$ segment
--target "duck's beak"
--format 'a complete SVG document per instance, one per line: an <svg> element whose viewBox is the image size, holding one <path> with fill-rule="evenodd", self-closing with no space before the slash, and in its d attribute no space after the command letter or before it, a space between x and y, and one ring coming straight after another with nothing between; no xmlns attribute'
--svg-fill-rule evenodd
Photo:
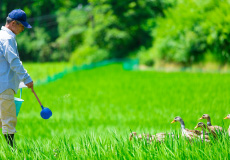
<svg viewBox="0 0 230 160"><path fill-rule="evenodd" d="M223 118L226 119L230 119L227 117Z"/></svg>
<svg viewBox="0 0 230 160"><path fill-rule="evenodd" d="M174 120L170 123L173 123L177 121Z"/></svg>
<svg viewBox="0 0 230 160"><path fill-rule="evenodd" d="M196 125L196 127L194 129L198 128L198 125Z"/></svg>
<svg viewBox="0 0 230 160"><path fill-rule="evenodd" d="M202 117L197 120L202 120L203 118Z"/></svg>

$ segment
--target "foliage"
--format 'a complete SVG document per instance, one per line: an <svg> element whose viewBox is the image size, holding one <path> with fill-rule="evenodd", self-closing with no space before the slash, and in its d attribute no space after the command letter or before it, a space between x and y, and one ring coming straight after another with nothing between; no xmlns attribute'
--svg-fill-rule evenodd
<svg viewBox="0 0 230 160"><path fill-rule="evenodd" d="M73 64L80 65L85 64L89 64L93 62L97 62L107 59L109 55L107 51L102 49L100 49L95 46L92 47L88 46L82 46L78 48L73 52L71 59L71 63Z"/></svg>
<svg viewBox="0 0 230 160"><path fill-rule="evenodd" d="M87 24L89 19L89 15L88 11L90 8L89 6L82 9L82 6L78 6L80 7L75 9L68 12L62 12L58 13L58 29L60 36L57 38L55 43L53 43L54 47L55 48L57 57L63 57L63 55L65 55L63 59L68 61L72 53L77 47L81 46L83 38L83 35L87 28Z"/></svg>
<svg viewBox="0 0 230 160"><path fill-rule="evenodd" d="M23 52L21 51L20 57L23 59L33 61L39 61L43 62L44 61L51 60L50 58L50 54L52 53L49 46L48 47L47 41L50 41L50 38L46 31L42 28L35 27L34 30L35 32L30 33L26 32L22 33L23 34L17 37L17 41L20 45L21 43L20 49L24 51Z"/></svg>
<svg viewBox="0 0 230 160"><path fill-rule="evenodd" d="M230 4L228 0L206 0L202 1L190 0L187 1L183 0L134 0L86 0L68 0L64 1L58 0L44 1L46 0L34 1L25 0L22 2L15 0L0 1L0 19L3 26L7 15L13 8L21 8L25 10L28 16L28 21L32 24L33 29L24 31L21 35L17 36L20 55L22 60L33 61L60 61L77 60L75 63L90 63L89 60L95 61L112 58L122 58L134 55L140 57L140 61L147 65L151 65L157 61L174 62L187 65L202 61L217 61L221 63L226 63L230 61L230 49L229 41L230 31L229 26ZM83 59L75 60L83 56L77 55L79 50L82 53L82 48L97 48L99 51L94 56L98 58L92 58L91 52L85 51ZM101 58L97 57L102 54Z"/></svg>
<svg viewBox="0 0 230 160"><path fill-rule="evenodd" d="M112 0L106 1L94 0L90 0L91 4L93 7L92 13L94 16L94 35L96 44L101 48L103 48L109 51L111 57L123 57L127 56L130 52L134 51L141 46L148 46L151 44L152 38L150 34L151 29L155 26L154 18L163 15L163 9L168 7L173 2L165 1L163 4L160 0L152 1L144 1L140 0L134 1L130 0L126 1L120 1Z"/></svg>
<svg viewBox="0 0 230 160"><path fill-rule="evenodd" d="M151 44L152 38L150 34L150 30L155 26L154 18L163 15L163 9L168 7L176 2L173 1L167 1L163 3L160 1L130 1L116 1L114 0L106 1L90 0L89 18L87 31L85 31L83 38L83 45L86 46L96 47L110 54L106 58L117 58L127 57L130 53L134 52L141 46L147 47ZM78 54L76 49L73 56L79 58L82 56L75 56ZM105 58L103 55L101 59ZM85 61L79 60L80 61L84 62Z"/></svg>
<svg viewBox="0 0 230 160"><path fill-rule="evenodd" d="M206 61L212 59L214 59L220 62L230 62L229 55L230 51L229 48L230 44L228 38L230 33L229 24L230 6L229 1L225 0L220 1L212 0L207 0L200 3L194 0L190 0L185 3L179 3L175 8L171 8L165 11L165 18L159 18L157 21L157 27L153 34L155 38L153 46L150 50L155 58L155 60L159 60L169 62L174 62L181 63L186 65L203 60ZM216 58L205 59L211 56ZM209 53L209 56L204 55Z"/></svg>
<svg viewBox="0 0 230 160"><path fill-rule="evenodd" d="M35 1L27 0L20 1L16 0L4 0L0 2L0 20L2 25L5 25L5 20L9 12L16 8L20 8L24 10L27 14L28 23L32 24L33 28L29 30L26 29L21 35L17 36L17 39L19 39L18 45L18 49L22 60L33 61L43 61L64 60L68 59L66 55L61 53L56 53L58 49L55 49L55 45L53 43L59 36L58 28L58 24L57 20L58 12L67 12L72 9L78 6L78 4L86 5L88 1L80 0L68 0L64 1L58 0L52 0L48 1L44 0Z"/></svg>
<svg viewBox="0 0 230 160"><path fill-rule="evenodd" d="M145 48L146 47L141 47L139 51L138 49L138 57L140 60L140 64L143 64L147 66L153 66L154 64L154 59L153 55L150 50Z"/></svg>
<svg viewBox="0 0 230 160"><path fill-rule="evenodd" d="M140 46L149 47L151 46L152 38L150 32L155 25L155 18L159 16L163 16L163 10L176 4L177 0L168 0L164 1L160 0L146 0L148 1L138 0L135 1L131 0L125 1L121 0L117 1L118 0L93 0L87 1L81 0L73 1L75 0L59 1L52 0L48 2L44 0L38 1L34 1L24 0L22 3L16 0L0 1L0 17L1 21L5 21L5 18L10 11L16 8L22 8L27 14L29 23L32 23L33 29L24 31L24 34L18 36L19 42L18 48L21 55L22 60L39 61L52 61L69 60L73 52L77 54L75 51L82 46L96 47L109 53L108 58L119 58L128 56L131 52L133 53L137 51Z"/></svg>

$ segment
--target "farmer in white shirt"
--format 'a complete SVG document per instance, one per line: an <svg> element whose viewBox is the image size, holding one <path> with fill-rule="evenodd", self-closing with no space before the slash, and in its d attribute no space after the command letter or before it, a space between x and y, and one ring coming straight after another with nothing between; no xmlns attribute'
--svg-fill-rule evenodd
<svg viewBox="0 0 230 160"><path fill-rule="evenodd" d="M14 101L14 94L16 94L19 87L19 83L22 82L29 88L33 88L33 82L31 78L27 72L24 68L20 60L19 55L17 48L17 44L15 39L16 35L20 34L24 29L24 27L29 28L33 28L26 21L26 15L24 11L20 9L16 9L11 12L8 15L5 26L2 26L0 33L0 126L8 144L13 147L14 145L14 134L16 133L16 129L15 129L17 121L16 113L16 109Z"/></svg>

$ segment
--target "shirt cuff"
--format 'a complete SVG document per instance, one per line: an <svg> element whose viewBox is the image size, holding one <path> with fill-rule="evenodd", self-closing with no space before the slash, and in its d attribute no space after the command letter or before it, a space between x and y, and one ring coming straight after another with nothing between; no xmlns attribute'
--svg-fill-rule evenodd
<svg viewBox="0 0 230 160"><path fill-rule="evenodd" d="M31 77L27 77L29 78L25 79L24 84L28 84L28 83L32 82L32 81Z"/></svg>

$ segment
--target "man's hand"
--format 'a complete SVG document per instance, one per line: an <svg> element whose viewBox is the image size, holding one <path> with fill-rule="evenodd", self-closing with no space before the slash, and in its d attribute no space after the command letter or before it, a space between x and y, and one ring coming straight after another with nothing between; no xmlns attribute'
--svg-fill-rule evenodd
<svg viewBox="0 0 230 160"><path fill-rule="evenodd" d="M33 89L33 81L24 85L28 86L26 87Z"/></svg>

